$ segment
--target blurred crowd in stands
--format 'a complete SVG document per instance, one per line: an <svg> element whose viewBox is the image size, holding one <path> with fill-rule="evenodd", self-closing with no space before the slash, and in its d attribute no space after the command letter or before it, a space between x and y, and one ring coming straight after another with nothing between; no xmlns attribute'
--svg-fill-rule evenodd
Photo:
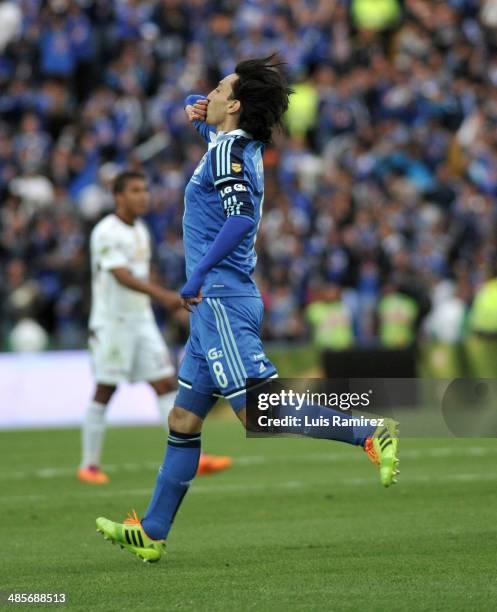
<svg viewBox="0 0 497 612"><path fill-rule="evenodd" d="M31 325L51 347L83 347L89 303L88 235L97 220L112 209L111 186L114 175L122 168L142 168L149 175L153 206L146 218L155 243L155 274L167 287L180 288L184 275L181 230L183 191L205 147L184 116L183 101L188 93L205 93L241 59L277 52L287 63L295 91L284 129L265 152L266 189L263 221L257 244L257 278L266 304L265 337L278 340L323 339L330 330L343 329L329 337L329 346L409 343L420 326L426 335L453 341L463 332L465 313L481 283L492 274L496 257L497 171L497 0L0 0L0 346L6 348ZM168 313L157 313L171 334Z"/></svg>

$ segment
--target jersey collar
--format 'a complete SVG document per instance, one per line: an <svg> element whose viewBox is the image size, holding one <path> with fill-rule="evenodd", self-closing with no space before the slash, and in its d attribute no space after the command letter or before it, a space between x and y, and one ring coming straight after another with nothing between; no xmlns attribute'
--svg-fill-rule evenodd
<svg viewBox="0 0 497 612"><path fill-rule="evenodd" d="M229 132L225 132L221 131L217 133L217 139L224 138L231 136L241 136L247 138L252 139L252 136L248 133L242 129L236 129Z"/></svg>

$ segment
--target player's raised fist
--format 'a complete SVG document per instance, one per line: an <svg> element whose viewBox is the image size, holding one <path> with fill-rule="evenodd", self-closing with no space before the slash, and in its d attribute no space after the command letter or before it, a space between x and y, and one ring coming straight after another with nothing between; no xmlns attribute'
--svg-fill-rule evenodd
<svg viewBox="0 0 497 612"><path fill-rule="evenodd" d="M192 122L195 120L205 121L207 113L207 109L208 101L206 100L202 100L193 105L189 105L185 107L185 111L187 115L189 121Z"/></svg>
<svg viewBox="0 0 497 612"><path fill-rule="evenodd" d="M191 95L186 98L185 103L185 112L189 121L192 122L196 120L202 121L206 120L208 101L204 96L196 95Z"/></svg>

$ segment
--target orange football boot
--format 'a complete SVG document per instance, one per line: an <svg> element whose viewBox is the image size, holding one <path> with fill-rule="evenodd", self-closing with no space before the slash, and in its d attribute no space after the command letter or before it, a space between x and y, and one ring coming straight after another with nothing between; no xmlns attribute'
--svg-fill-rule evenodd
<svg viewBox="0 0 497 612"><path fill-rule="evenodd" d="M103 472L102 472L98 466L88 466L83 468L78 469L77 476L78 480L84 483L88 484L103 485L108 483L109 479L107 475Z"/></svg>
<svg viewBox="0 0 497 612"><path fill-rule="evenodd" d="M210 474L222 471L228 469L232 464L232 458L225 456L219 456L206 454L202 453L200 456L199 464L197 472L197 475L203 475Z"/></svg>

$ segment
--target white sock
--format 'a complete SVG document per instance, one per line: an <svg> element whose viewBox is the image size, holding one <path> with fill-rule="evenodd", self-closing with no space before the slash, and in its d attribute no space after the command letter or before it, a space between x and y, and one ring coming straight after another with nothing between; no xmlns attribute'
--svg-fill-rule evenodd
<svg viewBox="0 0 497 612"><path fill-rule="evenodd" d="M106 427L106 416L105 418L106 405L92 401L87 410L82 428L82 458L81 467L87 467L91 465L99 466L100 464L102 450Z"/></svg>
<svg viewBox="0 0 497 612"><path fill-rule="evenodd" d="M162 420L164 426L167 432L168 430L168 418L170 413L174 406L174 402L178 391L174 391L162 395L157 397L157 401L159 410Z"/></svg>

